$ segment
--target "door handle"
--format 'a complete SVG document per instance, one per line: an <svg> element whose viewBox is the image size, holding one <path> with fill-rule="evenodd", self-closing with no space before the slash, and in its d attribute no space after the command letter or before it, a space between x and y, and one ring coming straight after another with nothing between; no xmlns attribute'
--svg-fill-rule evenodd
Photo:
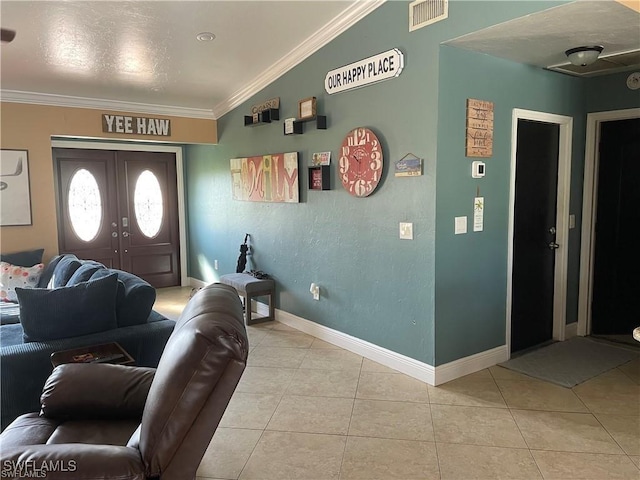
<svg viewBox="0 0 640 480"><path fill-rule="evenodd" d="M548 245L548 248L552 250L558 249L560 246L560 245L554 242L550 242Z"/></svg>
<svg viewBox="0 0 640 480"><path fill-rule="evenodd" d="M550 227L549 229L549 233L553 235L557 234L556 233L556 228L554 227Z"/></svg>
<svg viewBox="0 0 640 480"><path fill-rule="evenodd" d="M129 236L129 232L126 232L126 231L122 233L122 236L126 238L127 237Z"/></svg>

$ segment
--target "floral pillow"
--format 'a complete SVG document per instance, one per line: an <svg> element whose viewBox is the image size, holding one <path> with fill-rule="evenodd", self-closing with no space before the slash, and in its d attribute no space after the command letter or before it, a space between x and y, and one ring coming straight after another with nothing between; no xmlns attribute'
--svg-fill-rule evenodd
<svg viewBox="0 0 640 480"><path fill-rule="evenodd" d="M17 302L18 300L15 291L15 287L28 288L35 288L44 269L44 264L40 263L30 267L17 266L6 262L0 262L0 301L5 302Z"/></svg>

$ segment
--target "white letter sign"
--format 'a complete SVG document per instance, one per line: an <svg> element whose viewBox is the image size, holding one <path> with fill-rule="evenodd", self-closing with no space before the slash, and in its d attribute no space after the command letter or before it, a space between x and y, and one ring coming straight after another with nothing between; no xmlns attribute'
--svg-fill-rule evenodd
<svg viewBox="0 0 640 480"><path fill-rule="evenodd" d="M325 78L325 89L328 94L332 94L369 85L394 78L400 75L404 66L404 61L402 52L395 48L390 50L336 69L329 71Z"/></svg>
<svg viewBox="0 0 640 480"><path fill-rule="evenodd" d="M163 119L142 117L115 115L102 114L102 122L103 132L110 133L132 134L141 135L167 136L171 136L171 132L170 119Z"/></svg>

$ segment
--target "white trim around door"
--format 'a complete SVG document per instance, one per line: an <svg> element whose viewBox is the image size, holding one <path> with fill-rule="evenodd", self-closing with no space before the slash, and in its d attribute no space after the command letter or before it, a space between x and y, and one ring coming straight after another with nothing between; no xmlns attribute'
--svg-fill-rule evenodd
<svg viewBox="0 0 640 480"><path fill-rule="evenodd" d="M181 285L188 285L187 266L187 253L185 196L184 186L183 157L183 151L181 146L143 144L111 143L92 142L68 140L57 140L53 139L51 142L52 148L65 148L107 150L141 151L150 152L159 152L174 153L176 157L176 175L177 179L178 213L179 231L180 251Z"/></svg>
<svg viewBox="0 0 640 480"><path fill-rule="evenodd" d="M580 263L579 295L578 300L578 326L577 331L578 335L585 336L591 333L593 281L593 269L595 241L594 243L597 198L597 175L599 164L599 155L600 131L601 123L610 121L640 118L640 108L633 108L621 110L592 113L587 114L584 175Z"/></svg>
<svg viewBox="0 0 640 480"><path fill-rule="evenodd" d="M521 109L513 109L512 118L512 134L509 211L508 242L508 265L506 310L507 314L506 323L506 336L507 352L511 353L511 319L512 297L513 245L515 210L515 192L517 140L518 119L530 120L560 125L557 195L556 224L556 241L560 246L556 251L554 279L553 339L562 342L565 338L567 284L568 246L570 183L572 139L573 118L565 116Z"/></svg>

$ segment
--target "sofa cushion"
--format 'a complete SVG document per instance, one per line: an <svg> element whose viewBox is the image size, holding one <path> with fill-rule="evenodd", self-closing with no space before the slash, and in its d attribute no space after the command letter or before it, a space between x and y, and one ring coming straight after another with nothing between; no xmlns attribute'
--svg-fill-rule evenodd
<svg viewBox="0 0 640 480"><path fill-rule="evenodd" d="M21 266L30 267L43 262L42 260L44 249L36 249L34 250L24 251L4 254L0 254L0 261L9 263L14 265Z"/></svg>
<svg viewBox="0 0 640 480"><path fill-rule="evenodd" d="M38 282L44 268L44 264L40 263L30 267L19 266L4 262L0 262L0 300L4 302L17 302L18 300L15 291L15 287L28 288L35 288Z"/></svg>
<svg viewBox="0 0 640 480"><path fill-rule="evenodd" d="M55 268L61 259L65 257L65 255L58 255L53 258L47 263L43 272L41 276L37 288L47 288L50 280L53 275Z"/></svg>
<svg viewBox="0 0 640 480"><path fill-rule="evenodd" d="M106 272L106 267L101 263L89 260L87 260L82 262L81 266L75 271L66 284L66 286L70 286L75 285L79 283L89 281L92 277L95 272L99 270L105 270Z"/></svg>
<svg viewBox="0 0 640 480"><path fill-rule="evenodd" d="M75 272L82 264L75 255L68 254L62 256L57 263L52 274L51 278L48 283L47 288L58 288L66 285Z"/></svg>
<svg viewBox="0 0 640 480"><path fill-rule="evenodd" d="M42 341L81 336L113 329L117 327L115 312L115 306L117 287L117 275L113 274L106 277L71 286L52 289L25 289L17 288L16 291L20 305L20 316L24 334L24 342Z"/></svg>
<svg viewBox="0 0 640 480"><path fill-rule="evenodd" d="M113 269L99 270L94 273L92 279L98 278L107 275L111 272L116 273L118 277L118 290L117 297L116 312L118 327L124 327L146 323L152 310L153 305L156 297L156 291L149 283L133 274L119 270Z"/></svg>

